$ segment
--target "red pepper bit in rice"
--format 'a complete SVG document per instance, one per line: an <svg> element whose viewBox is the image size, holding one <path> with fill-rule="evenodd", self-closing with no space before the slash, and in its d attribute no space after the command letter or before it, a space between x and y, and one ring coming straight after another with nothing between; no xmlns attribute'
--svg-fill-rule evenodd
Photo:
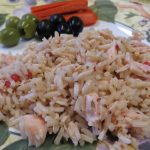
<svg viewBox="0 0 150 150"><path fill-rule="evenodd" d="M144 64L150 66L150 61L146 61L145 63L144 61Z"/></svg>
<svg viewBox="0 0 150 150"><path fill-rule="evenodd" d="M119 45L117 44L116 43L115 47L118 52L120 49Z"/></svg>
<svg viewBox="0 0 150 150"><path fill-rule="evenodd" d="M27 78L30 79L32 78L32 73L29 69L26 75Z"/></svg>
<svg viewBox="0 0 150 150"><path fill-rule="evenodd" d="M11 84L9 80L6 80L5 83L6 88L9 88Z"/></svg>
<svg viewBox="0 0 150 150"><path fill-rule="evenodd" d="M16 82L21 81L20 76L16 74L12 74L11 76L12 77L10 78Z"/></svg>
<svg viewBox="0 0 150 150"><path fill-rule="evenodd" d="M96 64L93 68L93 71L96 72Z"/></svg>

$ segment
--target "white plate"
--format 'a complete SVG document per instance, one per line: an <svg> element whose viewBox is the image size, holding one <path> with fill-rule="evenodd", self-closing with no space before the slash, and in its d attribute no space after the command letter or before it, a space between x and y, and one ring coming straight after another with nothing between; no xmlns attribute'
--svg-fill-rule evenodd
<svg viewBox="0 0 150 150"><path fill-rule="evenodd" d="M132 35L132 31L133 31L132 29L126 26L119 23L115 23L115 24L107 22L102 21L98 21L95 25L90 27L91 28L95 28L97 30L104 29L108 29L112 30L112 31L114 35L128 37ZM20 41L18 45L10 48L4 47L4 46L0 44L0 52L3 53L10 53L14 54L18 53L22 53L22 52L25 48L30 42L35 41L35 39L31 39L33 40L25 41ZM147 44L150 45L150 43L148 43L146 40L143 42Z"/></svg>

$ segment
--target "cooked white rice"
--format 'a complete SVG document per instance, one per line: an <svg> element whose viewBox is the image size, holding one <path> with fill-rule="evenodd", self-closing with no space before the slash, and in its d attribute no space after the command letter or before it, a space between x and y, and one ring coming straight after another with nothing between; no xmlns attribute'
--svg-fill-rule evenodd
<svg viewBox="0 0 150 150"><path fill-rule="evenodd" d="M21 119L18 119L27 114L34 114L44 120L49 134L57 134L54 144L59 144L62 138L67 140L70 138L75 145L82 145L86 142L92 143L97 140L104 141L108 130L120 138L114 145L114 148L123 146L126 150L129 143L135 146L136 148L135 139L141 139L150 137L150 65L143 62L150 62L150 47L144 45L138 37L127 38L115 37L111 32L106 30L100 31L90 30L82 33L76 38L71 35L60 35L56 34L55 38L51 38L48 40L44 39L42 43L32 43L22 55L17 56L15 61L12 56L8 66L5 60L1 61L0 78L0 119L6 122L11 127L19 128L18 124ZM20 80L16 81L11 77L15 74L19 76ZM43 143L38 143L30 141L30 145L34 145L38 146ZM20 124L24 124L23 120ZM6 81L9 82L7 86Z"/></svg>

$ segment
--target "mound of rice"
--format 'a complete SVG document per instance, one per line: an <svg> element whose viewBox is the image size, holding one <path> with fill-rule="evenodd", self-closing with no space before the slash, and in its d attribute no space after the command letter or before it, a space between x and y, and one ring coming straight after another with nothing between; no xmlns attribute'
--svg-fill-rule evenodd
<svg viewBox="0 0 150 150"><path fill-rule="evenodd" d="M47 127L48 134L57 134L54 143L58 145L63 137L65 140L71 139L74 145L84 145L85 142L93 143L95 141L106 141L108 131L119 139L112 146L119 150L127 149L128 145L132 144L137 149L137 144L136 139L144 139L150 137L150 47L142 43L140 38L136 35L130 38L126 39L122 37L116 37L108 30L97 31L91 30L82 32L77 39L71 35L60 35L56 34L56 36L47 40L45 39L40 43L32 43L23 54L19 55L8 64L1 62L0 75L0 120L4 121L11 127L19 128L19 118L28 114L33 114L43 119ZM108 147L109 149L109 142L107 142Z"/></svg>

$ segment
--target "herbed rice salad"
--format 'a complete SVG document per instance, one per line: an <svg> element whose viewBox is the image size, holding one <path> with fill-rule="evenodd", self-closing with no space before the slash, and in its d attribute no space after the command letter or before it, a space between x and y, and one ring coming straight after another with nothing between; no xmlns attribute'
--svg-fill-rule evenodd
<svg viewBox="0 0 150 150"><path fill-rule="evenodd" d="M59 36L56 32L56 37L46 40L45 38L42 43L31 43L24 53L15 57L7 55L0 65L0 119L6 122L9 127L14 127L19 129L23 138L28 137L29 145L40 146L44 141L47 133L52 134L57 134L54 143L58 145L63 137L66 140L71 139L74 145L83 145L87 142L92 143L95 141L104 141L106 149L126 150L130 144L137 150L138 140L144 139L150 137L150 48L141 42L141 37L137 34L127 39L120 37L116 37L108 30L97 31L92 30L82 32L77 39L71 35L63 35ZM106 139L108 133L116 137L116 141L110 144ZM97 149L101 150L100 145L97 145Z"/></svg>

